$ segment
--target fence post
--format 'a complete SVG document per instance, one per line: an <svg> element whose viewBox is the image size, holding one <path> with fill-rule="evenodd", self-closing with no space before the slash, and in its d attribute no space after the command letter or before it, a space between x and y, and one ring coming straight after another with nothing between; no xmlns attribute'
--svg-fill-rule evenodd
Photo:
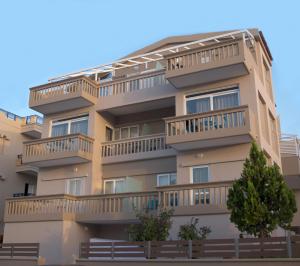
<svg viewBox="0 0 300 266"><path fill-rule="evenodd" d="M188 240L188 258L191 259L192 259L193 255L193 251L192 240Z"/></svg>
<svg viewBox="0 0 300 266"><path fill-rule="evenodd" d="M111 247L111 258L114 259L114 242L112 242Z"/></svg>
<svg viewBox="0 0 300 266"><path fill-rule="evenodd" d="M287 245L287 254L289 258L292 258L292 253L291 238L291 232L289 231L288 230L286 239Z"/></svg>
<svg viewBox="0 0 300 266"><path fill-rule="evenodd" d="M13 258L14 254L14 244L11 244L11 258Z"/></svg>
<svg viewBox="0 0 300 266"><path fill-rule="evenodd" d="M235 257L238 258L239 258L239 238L236 237L234 240L235 250Z"/></svg>
<svg viewBox="0 0 300 266"><path fill-rule="evenodd" d="M147 241L147 258L150 259L151 257L151 241Z"/></svg>

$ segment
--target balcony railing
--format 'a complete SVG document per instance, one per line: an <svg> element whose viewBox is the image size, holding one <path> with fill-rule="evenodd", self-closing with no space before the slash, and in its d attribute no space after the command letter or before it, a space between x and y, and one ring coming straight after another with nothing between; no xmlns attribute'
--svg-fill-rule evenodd
<svg viewBox="0 0 300 266"><path fill-rule="evenodd" d="M281 134L280 145L280 153L285 156L290 155L292 155L300 157L300 139L296 136L298 135L283 134L282 136Z"/></svg>
<svg viewBox="0 0 300 266"><path fill-rule="evenodd" d="M232 182L217 182L215 183L199 184L179 185L168 187L160 187L157 191L124 193L104 195L80 196L60 195L40 196L21 198L11 198L6 201L5 218L5 222L26 221L34 221L61 220L68 219L85 222L93 220L97 221L110 220L135 220L135 210L141 211L147 209L151 211L157 210L159 206L167 208L174 208L176 214L180 215L183 212L192 214L206 212L209 205L211 207L210 212L222 212L226 211L226 202L228 190Z"/></svg>
<svg viewBox="0 0 300 266"><path fill-rule="evenodd" d="M55 162L54 166L55 165L61 164L69 164L76 163L85 162L91 159L93 148L93 139L87 136L79 134L71 134L69 135L40 139L37 140L24 142L23 153L23 163L29 163L35 166L41 167L52 166L47 164L47 162ZM69 159L66 163L61 159ZM39 162L45 162L42 164Z"/></svg>
<svg viewBox="0 0 300 266"><path fill-rule="evenodd" d="M32 104L37 103L41 100L48 99L52 97L66 95L71 95L83 91L95 97L99 96L98 95L98 89L96 85L93 81L88 78L84 77L78 77L62 81L50 83L43 85L31 88L30 95L30 100Z"/></svg>
<svg viewBox="0 0 300 266"><path fill-rule="evenodd" d="M164 71L158 71L152 72L129 78L113 81L103 82L105 83L100 84L100 97L123 94L150 88L167 84L168 82L165 78Z"/></svg>
<svg viewBox="0 0 300 266"><path fill-rule="evenodd" d="M167 136L176 136L192 134L200 133L210 131L218 131L216 130L235 128L244 127L246 124L246 113L249 107L245 106L241 106L239 107L213 111L205 113L194 114L171 118L166 118L167 128Z"/></svg>
<svg viewBox="0 0 300 266"><path fill-rule="evenodd" d="M176 55L176 54L168 59L167 66L168 71L178 70L192 68L198 65L203 65L211 63L215 63L225 61L230 58L238 57L240 53L239 48L239 42L234 42L236 43L223 44L219 46L205 49L204 47L200 49L192 52L187 52L181 55Z"/></svg>
<svg viewBox="0 0 300 266"><path fill-rule="evenodd" d="M90 153L92 152L92 145L93 141L89 137L79 134L69 134L71 135L43 139L36 141L29 142L25 142L25 153L24 153L26 157L37 156L44 156L53 153L75 152L80 151Z"/></svg>
<svg viewBox="0 0 300 266"><path fill-rule="evenodd" d="M145 153L154 151L165 150L170 148L165 142L165 134L155 134L157 135L143 136L126 140L122 140L106 142L102 144L102 157L107 157L124 155L140 153Z"/></svg>

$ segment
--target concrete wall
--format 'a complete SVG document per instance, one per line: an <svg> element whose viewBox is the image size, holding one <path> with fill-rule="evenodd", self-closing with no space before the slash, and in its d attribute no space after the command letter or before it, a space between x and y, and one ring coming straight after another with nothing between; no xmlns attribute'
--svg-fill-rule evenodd
<svg viewBox="0 0 300 266"><path fill-rule="evenodd" d="M6 135L7 139L0 138L0 177L0 198L0 240L3 233L3 215L4 211L5 199L13 196L14 193L24 193L25 183L36 184L36 177L16 173L16 165L17 155L22 153L23 141L30 139L20 134L21 130L21 126L23 122L18 119L16 121L8 118L2 113L0 111L0 136Z"/></svg>
<svg viewBox="0 0 300 266"><path fill-rule="evenodd" d="M26 243L30 242L35 243L40 243L40 256L46 259L46 264L65 263L73 263L79 254L79 243L86 241L90 238L90 233L87 227L71 221L50 221L48 222L34 222L12 223L5 224L5 228L4 243Z"/></svg>

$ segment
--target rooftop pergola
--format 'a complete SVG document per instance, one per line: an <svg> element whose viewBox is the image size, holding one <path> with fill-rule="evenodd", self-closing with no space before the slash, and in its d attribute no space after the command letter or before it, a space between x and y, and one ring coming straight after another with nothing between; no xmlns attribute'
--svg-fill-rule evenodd
<svg viewBox="0 0 300 266"><path fill-rule="evenodd" d="M103 64L98 66L82 69L78 71L70 73L65 74L60 76L49 78L49 82L52 82L83 75L88 76L95 75L95 79L97 80L98 74L105 73L111 73L116 70L148 63L158 61L162 59L166 55L171 53L175 53L186 50L193 49L200 47L204 47L211 44L229 40L234 39L242 38L245 40L249 40L251 44L254 44L254 36L246 29L231 32L197 40L161 49L151 52L130 57L126 57L112 62L107 64Z"/></svg>

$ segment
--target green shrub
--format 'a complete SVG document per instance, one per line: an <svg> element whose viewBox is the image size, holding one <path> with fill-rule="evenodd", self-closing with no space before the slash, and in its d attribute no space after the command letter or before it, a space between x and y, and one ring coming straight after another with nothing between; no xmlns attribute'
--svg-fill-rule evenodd
<svg viewBox="0 0 300 266"><path fill-rule="evenodd" d="M190 222L190 223L183 225L180 226L180 229L178 235L179 239L184 240L197 240L206 239L207 235L212 232L211 231L210 227L205 226L201 227L198 226L198 224L199 220L193 217Z"/></svg>

